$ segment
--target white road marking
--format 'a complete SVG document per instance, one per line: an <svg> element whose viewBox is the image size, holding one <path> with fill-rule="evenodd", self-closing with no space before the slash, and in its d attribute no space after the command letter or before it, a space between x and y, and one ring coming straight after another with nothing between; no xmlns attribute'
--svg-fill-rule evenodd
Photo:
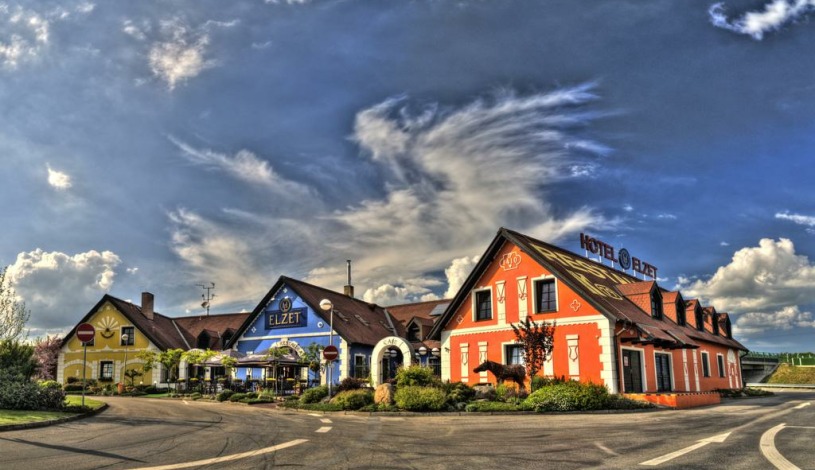
<svg viewBox="0 0 815 470"><path fill-rule="evenodd" d="M266 454L304 443L309 441L306 439L299 439L273 446L246 452L190 462L160 466L148 467L142 468L138 470L169 470L196 467L237 460Z"/></svg>
<svg viewBox="0 0 815 470"><path fill-rule="evenodd" d="M803 408L811 405L811 402L805 402L807 403L803 403L793 408L796 409L801 409Z"/></svg>
<svg viewBox="0 0 815 470"><path fill-rule="evenodd" d="M613 456L619 456L620 454L612 450L601 443L599 442L595 442L595 446L606 453Z"/></svg>
<svg viewBox="0 0 815 470"><path fill-rule="evenodd" d="M792 425L794 426L785 426L786 428L790 428L807 429L815 429L815 427L811 426L796 426Z"/></svg>
<svg viewBox="0 0 815 470"><path fill-rule="evenodd" d="M325 426L320 428L315 431L317 433L326 433L330 431L333 428L329 426Z"/></svg>
<svg viewBox="0 0 815 470"><path fill-rule="evenodd" d="M656 466L681 456L711 443L723 443L732 432L725 433L700 440L695 444L685 448L645 462L640 463L640 465L649 466Z"/></svg>
<svg viewBox="0 0 815 470"><path fill-rule="evenodd" d="M332 423L331 419L325 418L321 418L320 421L325 424L330 424Z"/></svg>
<svg viewBox="0 0 815 470"><path fill-rule="evenodd" d="M782 456L775 446L774 441L776 434L785 428L785 422L768 430L761 436L760 443L760 449L762 454L777 470L801 470Z"/></svg>

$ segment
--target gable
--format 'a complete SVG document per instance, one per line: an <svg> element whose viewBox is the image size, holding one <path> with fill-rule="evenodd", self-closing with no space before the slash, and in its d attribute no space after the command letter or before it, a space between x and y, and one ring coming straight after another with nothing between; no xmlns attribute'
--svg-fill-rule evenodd
<svg viewBox="0 0 815 470"><path fill-rule="evenodd" d="M121 347L121 335L123 327L132 327L135 333L133 340L134 344L130 347L134 349L144 349L155 346L144 332L110 300L104 298L78 323L88 323L94 326L96 331L93 345L87 346L90 351L96 350L117 349ZM83 345L74 334L69 334L63 342L62 352L76 352L83 350Z"/></svg>

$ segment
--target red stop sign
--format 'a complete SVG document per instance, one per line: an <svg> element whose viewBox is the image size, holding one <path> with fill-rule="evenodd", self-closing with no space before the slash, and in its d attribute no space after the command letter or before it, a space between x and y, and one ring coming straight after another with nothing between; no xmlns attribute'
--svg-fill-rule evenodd
<svg viewBox="0 0 815 470"><path fill-rule="evenodd" d="M331 345L327 345L323 351L323 357L328 361L333 361L337 359L338 357L338 350L335 346Z"/></svg>
<svg viewBox="0 0 815 470"><path fill-rule="evenodd" d="M83 323L77 326L76 333L77 338L83 343L87 343L94 340L95 332L95 328L91 324L87 323Z"/></svg>

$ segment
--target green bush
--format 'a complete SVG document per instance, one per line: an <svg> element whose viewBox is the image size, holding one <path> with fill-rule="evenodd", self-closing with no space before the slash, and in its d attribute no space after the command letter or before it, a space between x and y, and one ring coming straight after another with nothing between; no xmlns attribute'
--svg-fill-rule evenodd
<svg viewBox="0 0 815 470"><path fill-rule="evenodd" d="M64 408L65 393L59 384L54 381L54 386L43 386L28 380L22 380L19 375L12 375L3 370L0 374L0 409L17 410L60 410Z"/></svg>
<svg viewBox="0 0 815 470"><path fill-rule="evenodd" d="M335 403L304 403L293 401L289 402L284 402L279 405L284 408L294 408L311 411L342 411L341 407Z"/></svg>
<svg viewBox="0 0 815 470"><path fill-rule="evenodd" d="M227 389L220 392L216 395L216 399L217 401L222 402L230 399L230 398L234 393L236 393L231 390Z"/></svg>
<svg viewBox="0 0 815 470"><path fill-rule="evenodd" d="M438 411L445 408L446 404L447 398L444 392L441 388L434 387L412 386L402 386L397 388L394 397L395 404L400 408L410 411Z"/></svg>
<svg viewBox="0 0 815 470"><path fill-rule="evenodd" d="M416 365L399 369L396 375L396 384L397 388L407 386L423 386L423 387L440 385L440 379L434 375L432 368Z"/></svg>
<svg viewBox="0 0 815 470"><path fill-rule="evenodd" d="M236 402L241 401L249 397L246 393L234 393L229 397L229 401L232 402Z"/></svg>
<svg viewBox="0 0 815 470"><path fill-rule="evenodd" d="M352 377L347 377L341 381L338 385L336 389L337 392L342 392L352 390L357 390L365 387L369 382L365 379L360 379Z"/></svg>
<svg viewBox="0 0 815 470"><path fill-rule="evenodd" d="M745 396L756 397L771 396L775 394L770 391L752 388L743 388L743 392Z"/></svg>
<svg viewBox="0 0 815 470"><path fill-rule="evenodd" d="M194 392L188 397L192 400L198 400L202 398L203 396L202 394L198 392ZM139 393L143 394L143 392L139 392L135 391L130 393Z"/></svg>
<svg viewBox="0 0 815 470"><path fill-rule="evenodd" d="M583 383L574 381L545 386L529 395L524 403L525 407L540 411L576 411L604 409L608 401L608 392L605 386L589 383Z"/></svg>
<svg viewBox="0 0 815 470"><path fill-rule="evenodd" d="M458 403L466 403L473 399L475 395L475 390L466 384L459 382L449 383L449 382L442 385L442 389L445 393L447 397L447 403L454 406Z"/></svg>
<svg viewBox="0 0 815 470"><path fill-rule="evenodd" d="M84 389L83 388L81 383L77 384L69 384L65 385L63 389L64 389L65 392L80 392Z"/></svg>
<svg viewBox="0 0 815 470"><path fill-rule="evenodd" d="M338 393L335 397L332 398L331 403L337 404L344 410L357 410L365 406L373 404L373 393L369 390L355 389L357 390L349 390Z"/></svg>
<svg viewBox="0 0 815 470"><path fill-rule="evenodd" d="M519 406L514 403L510 403L497 401L480 401L467 404L465 408L466 412L491 412L514 411L519 411Z"/></svg>
<svg viewBox="0 0 815 470"><path fill-rule="evenodd" d="M310 388L304 391L300 399L300 403L304 404L308 404L320 402L324 398L328 396L328 386L319 386L317 387Z"/></svg>

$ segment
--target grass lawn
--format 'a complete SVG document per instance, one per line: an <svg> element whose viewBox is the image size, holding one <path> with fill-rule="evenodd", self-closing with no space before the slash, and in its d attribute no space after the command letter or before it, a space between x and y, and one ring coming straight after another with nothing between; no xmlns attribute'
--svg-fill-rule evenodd
<svg viewBox="0 0 815 470"><path fill-rule="evenodd" d="M0 410L0 426L7 425L21 424L41 421L61 418L74 415L74 413L43 411L11 410Z"/></svg>
<svg viewBox="0 0 815 470"><path fill-rule="evenodd" d="M67 405L72 406L80 406L82 402L82 395L68 395L65 400ZM105 404L104 402L92 399L86 395L85 400L85 405L95 410L101 407Z"/></svg>
<svg viewBox="0 0 815 470"><path fill-rule="evenodd" d="M166 392L162 392L164 393L159 393L143 395L142 397L147 398L166 398L169 394Z"/></svg>
<svg viewBox="0 0 815 470"><path fill-rule="evenodd" d="M815 367L799 367L791 366L788 364L781 364L774 374L769 378L768 383L785 384L815 384Z"/></svg>
<svg viewBox="0 0 815 470"><path fill-rule="evenodd" d="M23 424L28 423L56 419L75 415L76 413L49 411L11 410L0 410L0 426L7 425ZM66 397L66 404L70 406L73 405L77 406L81 405L82 396L70 395ZM98 409L106 403L86 397L85 400L85 405L93 409Z"/></svg>

